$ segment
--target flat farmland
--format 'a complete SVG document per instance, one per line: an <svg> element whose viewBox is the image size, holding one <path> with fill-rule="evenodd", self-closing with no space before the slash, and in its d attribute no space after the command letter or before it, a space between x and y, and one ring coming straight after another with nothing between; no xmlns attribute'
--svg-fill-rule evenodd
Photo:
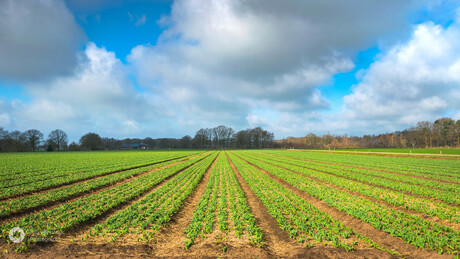
<svg viewBox="0 0 460 259"><path fill-rule="evenodd" d="M283 150L192 150L188 151L155 151L28 153L0 154L0 252L3 257L34 257L38 258L90 256L101 257L209 257L266 258L289 257L317 258L454 258L460 255L460 160L417 157L399 157Z"/></svg>
<svg viewBox="0 0 460 259"><path fill-rule="evenodd" d="M374 153L390 153L410 154L427 155L431 154L432 155L460 155L460 148L349 148L347 149L331 149L333 150L323 149L326 151L336 151L351 152ZM312 151L317 151L316 149Z"/></svg>

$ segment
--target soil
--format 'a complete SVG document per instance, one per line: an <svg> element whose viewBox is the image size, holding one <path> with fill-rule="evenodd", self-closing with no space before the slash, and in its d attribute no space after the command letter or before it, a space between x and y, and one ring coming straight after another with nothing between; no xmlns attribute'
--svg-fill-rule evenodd
<svg viewBox="0 0 460 259"><path fill-rule="evenodd" d="M151 166L157 164L175 160L179 160L188 157L186 156L182 156L184 157L175 158L161 161L144 165L132 167L114 171L112 171L96 175L88 177L67 182L63 183L29 191L5 197L0 197L0 201L9 200L19 198L25 198L23 197L34 195L52 190L57 189L68 186L73 185L84 182L86 182L93 179L99 178L113 174L123 172L130 170Z"/></svg>
<svg viewBox="0 0 460 259"><path fill-rule="evenodd" d="M282 158L289 159L304 161L312 162L317 163L326 164L345 167L352 168L367 170L373 171L376 172L380 172L392 174L399 175L416 178L434 181L447 183L460 185L460 182L450 181L446 180L427 177L414 175L391 171L365 167L359 166L348 165L321 161L317 161L306 159L302 159L298 158L281 156L272 154L268 154L268 155Z"/></svg>
<svg viewBox="0 0 460 259"><path fill-rule="evenodd" d="M26 252L14 252L14 245L8 245L4 240L0 240L0 257L5 258L148 258L156 257L165 258L214 258L218 257L233 258L398 258L388 253L365 245L358 245L356 250L347 252L343 249L318 244L313 247L308 248L290 238L288 233L280 228L275 220L268 212L264 205L247 184L230 159L225 153L221 151L220 156L227 156L233 171L244 193L257 224L263 232L263 245L259 247L253 245L244 237L240 238L230 235L225 243L227 251L222 251L222 243L217 243L218 232L217 228L206 238L198 238L188 251L184 244L186 240L184 230L189 224L195 209L210 179L210 173L216 162L216 159L205 172L196 188L184 202L180 210L173 216L171 221L157 233L154 240L146 244L128 236L120 240L110 243L105 240L80 241L89 228L106 219L111 215L128 206L164 184L166 180L141 196L113 210L94 221L87 222L75 229L60 240L52 243L42 243L30 245ZM356 232L364 235L379 243L385 248L392 248L406 258L446 258L450 256L440 255L432 251L417 249L413 246L405 243L401 240L381 231L376 230L371 226L336 209L267 172L255 167L317 208L331 215L334 219L339 220ZM9 250L7 254L5 249Z"/></svg>
<svg viewBox="0 0 460 259"><path fill-rule="evenodd" d="M435 198L427 196L416 194L401 190L397 190L387 187L379 185L374 184L367 182L355 179L353 179L343 176L333 174L329 172L316 169L304 166L299 166L302 167L312 170L332 175L336 177L343 178L349 180L355 181L361 183L379 188L385 189L390 191L402 193L406 195L433 201L434 202L440 202L448 204L449 206L456 207L460 207L460 205L458 204L450 203L444 202L446 201L441 201ZM338 165L343 166L343 165L324 162L320 163ZM365 169L367 168L358 167L357 168ZM346 166L349 167L353 167L351 166ZM369 169L367 170L371 170L373 169ZM295 165L298 166L300 165Z"/></svg>
<svg viewBox="0 0 460 259"><path fill-rule="evenodd" d="M394 237L387 233L375 229L371 225L353 217L331 206L325 202L312 196L283 180L260 168L248 162L248 163L294 193L305 200L318 209L330 215L336 220L341 221L346 226L350 228L355 232L368 237L381 245L384 249L392 249L400 254L399 255L405 258L449 258L449 256L445 254L441 255L433 251L426 249L425 250L419 249L412 245L406 243L401 239Z"/></svg>
<svg viewBox="0 0 460 259"><path fill-rule="evenodd" d="M320 183L331 188L332 188L346 192L355 196L363 198L385 206L394 210L415 216L419 217L437 224L446 226L451 228L456 231L460 231L460 224L452 223L447 220L444 220L437 217L426 214L421 212L415 211L399 206L388 203L382 200L367 196L358 192L354 191L332 184L326 182L304 174L291 170L282 166L278 165L266 161L262 161L273 166L284 169L301 176L312 180ZM306 167L303 167L309 169L328 174L330 173L323 171ZM433 201L432 207L436 205L436 202ZM338 177L344 178L350 180L354 180L339 176ZM358 181L358 182L366 184L365 182ZM261 161L261 160L254 158L255 159Z"/></svg>

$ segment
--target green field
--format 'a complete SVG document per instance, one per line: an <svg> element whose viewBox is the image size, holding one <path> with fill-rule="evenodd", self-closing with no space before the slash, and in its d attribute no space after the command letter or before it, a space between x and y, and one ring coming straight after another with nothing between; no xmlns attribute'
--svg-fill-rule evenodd
<svg viewBox="0 0 460 259"><path fill-rule="evenodd" d="M426 154L441 154L456 155L460 155L460 148L406 148L373 148L369 149L332 149L330 150L340 151L361 152L375 152L396 153L405 153Z"/></svg>
<svg viewBox="0 0 460 259"><path fill-rule="evenodd" d="M392 254L404 257L432 257L438 254L458 256L460 247L460 161L410 157L390 157L282 150L236 150L218 151L196 150L192 151L155 151L30 153L0 154L0 249L4 255L15 251L27 254L50 248L41 244L48 242L57 249L60 245L77 244L85 249L86 245L103 244L107 247L123 245L135 246L141 244L151 247L154 256L239 256L256 255L261 257L278 256L291 256L292 249L307 254L308 249L318 249L323 256L332 248L337 257L361 255L380 257ZM25 232L25 239L19 244L10 242L9 231L18 226ZM287 249L279 239L277 232L283 233L293 241ZM171 255L164 251L175 251Z"/></svg>

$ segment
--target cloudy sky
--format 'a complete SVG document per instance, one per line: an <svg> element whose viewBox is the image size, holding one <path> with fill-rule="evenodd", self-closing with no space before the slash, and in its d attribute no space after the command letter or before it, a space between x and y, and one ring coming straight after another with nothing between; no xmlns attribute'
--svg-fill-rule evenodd
<svg viewBox="0 0 460 259"><path fill-rule="evenodd" d="M459 1L423 0L412 1L390 0L311 0L223 0L215 1L189 0L177 1L67 0L0 0L0 126L9 131L36 128L47 134L55 128L64 129L73 141L89 131L108 137L180 137L194 134L199 129L224 124L237 130L259 126L274 132L276 138L303 136L309 132L356 135L384 133L407 128L422 120L432 120L444 116L460 120L460 5Z"/></svg>

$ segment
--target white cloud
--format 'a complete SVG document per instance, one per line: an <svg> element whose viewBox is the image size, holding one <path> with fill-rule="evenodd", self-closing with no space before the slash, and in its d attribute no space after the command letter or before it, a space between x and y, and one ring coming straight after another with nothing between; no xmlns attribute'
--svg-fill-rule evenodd
<svg viewBox="0 0 460 259"><path fill-rule="evenodd" d="M262 127L266 125L267 125L268 121L267 119L261 118L255 114L254 113L250 113L246 118L247 121L250 127Z"/></svg>
<svg viewBox="0 0 460 259"><path fill-rule="evenodd" d="M77 138L88 131L94 131L105 136L121 137L134 136L177 136L191 134L200 128L224 124L238 129L261 126L277 133L276 137L301 136L310 131L325 133L369 132L370 126L378 132L392 130L389 125L403 125L456 108L452 101L460 98L458 88L460 63L458 48L453 42L458 42L458 25L453 25L447 29L428 23L419 26L409 42L390 48L367 70L361 72L362 80L345 99L345 112L337 114L324 113L332 101L325 98L317 86L329 84L335 74L351 71L354 67L353 60L358 51L384 43L386 49L398 39L410 38L411 29L407 23L407 13L421 1L376 1L360 0L351 2L336 0L314 1L229 1L180 0L174 2L170 15L159 21L164 30L156 45L141 45L133 48L127 59L129 64L125 65L112 53L90 42L79 55L75 55L75 35L72 26L74 18L59 0L41 0L27 6L11 1L2 2L22 10L34 5L43 6L40 18L52 7L58 10L64 24L49 26L59 33L64 27L70 31L49 36L64 35L69 44L70 56L43 50L44 56L31 55L32 63L59 57L73 57L73 66L59 63L66 75L58 69L58 76L52 77L51 68L45 73L28 67L18 75L8 74L10 78L28 79L42 75L49 80L23 84L31 98L30 102L13 101L1 106L0 122L9 120L10 128L24 130L32 126L48 130L63 128ZM110 4L104 0L94 2L68 0L69 5L79 10L98 10ZM136 27L146 23L148 16L127 14ZM144 91L139 93L130 79L132 75ZM47 36L45 28L39 28L36 35ZM8 14L2 21L12 21L15 16ZM48 48L59 50L59 45L47 44ZM7 75L2 69L0 59L0 76ZM0 28L9 28L7 23L0 23ZM117 6L122 5L123 1L110 2ZM424 108L407 112L411 107ZM54 41L46 38L43 42L49 43ZM49 20L57 18L50 14ZM402 109L406 115L400 116Z"/></svg>
<svg viewBox="0 0 460 259"><path fill-rule="evenodd" d="M174 109L172 116L188 118L196 128L208 125L229 124L235 127L246 127L253 118L251 114L258 109L272 109L278 112L291 112L297 115L327 108L329 104L317 87L330 81L335 74L352 70L354 66L352 59L357 50L377 44L378 40L389 36L403 34L409 29L405 20L406 11L412 6L412 1L369 2L364 0L351 3L340 1L323 1L315 3L307 1L285 1L281 4L275 1L175 1L170 15L163 18L160 22L166 28L155 46L135 46L128 59L136 72L137 82L157 95L164 97L164 102ZM367 12L356 12L363 9Z"/></svg>
<svg viewBox="0 0 460 259"><path fill-rule="evenodd" d="M456 113L452 118L455 120L460 120L460 111Z"/></svg>
<svg viewBox="0 0 460 259"><path fill-rule="evenodd" d="M9 126L10 122L10 116L6 113L0 113L0 124L2 127L5 126Z"/></svg>
<svg viewBox="0 0 460 259"><path fill-rule="evenodd" d="M422 120L432 120L445 115L448 111L460 111L460 44L460 23L456 21L448 27L444 28L431 22L427 22L416 26L410 41L395 46L373 63L365 73L361 82L353 88L353 93L344 97L345 104L344 108L346 119L367 121L366 126L373 129L375 121L379 121L387 127L403 129Z"/></svg>
<svg viewBox="0 0 460 259"><path fill-rule="evenodd" d="M75 54L85 40L85 36L75 21L74 17L63 2L58 0L17 1L12 0L2 0L0 6L0 78L11 80L18 80L22 81L27 80L48 79L57 75L70 74L77 62Z"/></svg>
<svg viewBox="0 0 460 259"><path fill-rule="evenodd" d="M161 131L170 130L169 124L163 122L164 115L157 113L157 105L149 101L150 95L137 92L133 84L128 77L128 69L116 58L114 53L98 47L91 41L86 47L85 51L79 55L79 64L71 76L58 77L47 83L30 83L25 86L32 98L31 103L23 103L17 100L7 105L7 110L15 117L15 123L8 128L23 130L33 127L41 129L46 132L58 128L65 129L76 141L83 134L89 131L94 131L104 136L117 137L126 137L141 134L148 134L151 127L157 123L161 123L164 127Z"/></svg>

